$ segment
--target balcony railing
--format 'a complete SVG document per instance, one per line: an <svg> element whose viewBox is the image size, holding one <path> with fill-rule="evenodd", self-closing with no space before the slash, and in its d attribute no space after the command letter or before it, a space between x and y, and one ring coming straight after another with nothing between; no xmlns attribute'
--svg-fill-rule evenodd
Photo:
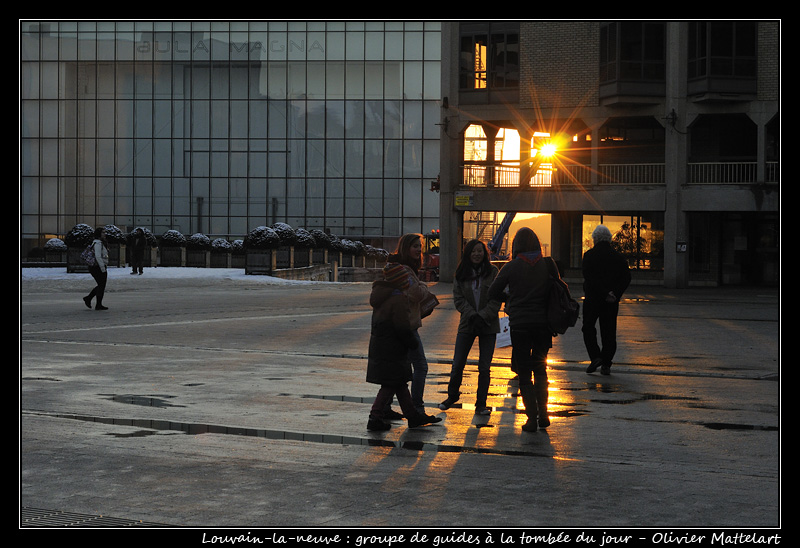
<svg viewBox="0 0 800 548"><path fill-rule="evenodd" d="M599 185L665 185L665 164L655 163L642 163L640 164L600 164L594 179L591 167L583 165L559 165L553 168L543 165L530 184L531 188L561 187L575 185L584 187L593 185L593 180ZM687 164L687 184L752 184L757 182L757 162L710 162ZM518 164L502 164L470 163L464 165L462 187L513 188L519 187L520 176ZM769 161L766 166L766 183L777 183L779 178L779 163Z"/></svg>

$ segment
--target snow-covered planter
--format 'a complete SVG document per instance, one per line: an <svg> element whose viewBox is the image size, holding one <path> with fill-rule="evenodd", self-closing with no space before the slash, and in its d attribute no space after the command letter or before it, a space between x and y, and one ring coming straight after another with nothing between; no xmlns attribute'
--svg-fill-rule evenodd
<svg viewBox="0 0 800 548"><path fill-rule="evenodd" d="M259 226L249 232L245 238L243 244L245 252L245 274L271 274L275 267L275 251L279 246L281 241L279 236L272 228L264 226Z"/></svg>
<svg viewBox="0 0 800 548"><path fill-rule="evenodd" d="M195 233L187 238L186 243L186 266L191 267L200 267L205 268L210 267L210 262L211 240L205 235L201 233Z"/></svg>
<svg viewBox="0 0 800 548"><path fill-rule="evenodd" d="M314 238L315 244L312 254L312 260L313 264L325 264L329 262L329 252L331 245L331 238L329 234L319 229L312 229L308 231L313 238Z"/></svg>
<svg viewBox="0 0 800 548"><path fill-rule="evenodd" d="M241 239L236 239L231 244L231 268L245 268L246 255L244 245L244 241Z"/></svg>
<svg viewBox="0 0 800 548"><path fill-rule="evenodd" d="M210 266L213 268L230 268L232 261L232 246L230 242L223 238L217 238L210 242L211 253L210 254Z"/></svg>
<svg viewBox="0 0 800 548"><path fill-rule="evenodd" d="M161 266L169 267L180 266L185 266L186 262L186 237L177 230L172 229L166 231L162 236L160 241L161 259Z"/></svg>
<svg viewBox="0 0 800 548"><path fill-rule="evenodd" d="M109 266L114 266L121 267L125 266L126 258L126 236L118 227L112 224L108 224L103 227L106 242L106 246L108 250L108 262Z"/></svg>
<svg viewBox="0 0 800 548"><path fill-rule="evenodd" d="M275 264L277 268L285 269L293 267L294 263L294 251L293 247L296 241L296 234L294 229L288 224L280 222L276 222L271 227L279 237L280 243L276 251L276 255Z"/></svg>
<svg viewBox="0 0 800 548"><path fill-rule="evenodd" d="M65 236L64 240L68 248L67 257L67 272L77 272L84 273L88 272L88 266L81 260L80 255L89 244L93 241L94 235L94 228L84 223L79 223L74 226Z"/></svg>
<svg viewBox="0 0 800 548"><path fill-rule="evenodd" d="M46 262L66 262L67 259L68 247L64 241L59 238L51 238L44 244L44 254Z"/></svg>
<svg viewBox="0 0 800 548"><path fill-rule="evenodd" d="M386 262L389 253L384 249L374 247L370 245L366 245L365 254L365 263L367 268L382 268Z"/></svg>
<svg viewBox="0 0 800 548"><path fill-rule="evenodd" d="M311 265L313 261L312 253L316 245L314 237L305 229L299 228L295 230L294 257L294 267L306 267Z"/></svg>

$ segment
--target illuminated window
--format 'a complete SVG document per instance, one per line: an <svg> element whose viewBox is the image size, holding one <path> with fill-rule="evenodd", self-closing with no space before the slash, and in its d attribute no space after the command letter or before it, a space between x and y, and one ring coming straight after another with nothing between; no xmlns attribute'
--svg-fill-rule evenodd
<svg viewBox="0 0 800 548"><path fill-rule="evenodd" d="M460 88L476 90L491 88L517 88L519 84L519 23L508 23L492 22L486 23L465 24L461 26L460 51Z"/></svg>

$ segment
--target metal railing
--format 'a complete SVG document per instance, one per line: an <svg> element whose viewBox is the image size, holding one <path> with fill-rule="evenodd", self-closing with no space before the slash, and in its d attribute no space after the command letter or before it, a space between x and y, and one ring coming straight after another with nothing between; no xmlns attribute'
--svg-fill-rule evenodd
<svg viewBox="0 0 800 548"><path fill-rule="evenodd" d="M666 181L666 166L662 163L641 163L637 164L600 164L594 178L591 166L581 165L559 165L553 169L541 168L528 186L536 188L558 187L571 185L588 186L593 185L593 178L599 185L664 185ZM705 162L703 163L688 163L687 168L687 184L752 184L757 182L757 162ZM462 166L463 172L462 187L513 188L520 186L520 168L518 164L502 164L470 163ZM779 162L767 162L765 180L769 183L779 182Z"/></svg>

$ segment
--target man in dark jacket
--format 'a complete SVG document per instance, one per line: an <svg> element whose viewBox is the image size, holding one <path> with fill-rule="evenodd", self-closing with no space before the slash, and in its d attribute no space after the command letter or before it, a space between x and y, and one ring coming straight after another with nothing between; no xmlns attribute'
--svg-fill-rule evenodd
<svg viewBox="0 0 800 548"><path fill-rule="evenodd" d="M600 367L601 374L608 375L617 349L616 338L616 330L620 299L630 283L631 276L626 259L610 245L612 237L608 228L600 224L592 233L594 247L584 254L582 267L584 280L583 324L582 329L584 341L590 360L586 373L593 373ZM602 347L598 345L596 325L599 322Z"/></svg>

